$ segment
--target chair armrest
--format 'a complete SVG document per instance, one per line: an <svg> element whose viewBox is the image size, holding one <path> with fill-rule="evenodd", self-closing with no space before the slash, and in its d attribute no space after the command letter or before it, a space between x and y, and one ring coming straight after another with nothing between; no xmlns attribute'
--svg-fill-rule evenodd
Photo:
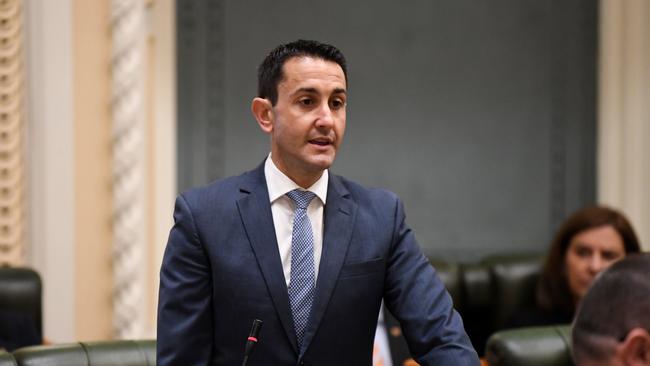
<svg viewBox="0 0 650 366"><path fill-rule="evenodd" d="M572 366L570 343L570 325L559 325L555 326L529 327L499 331L495 333L488 339L486 347L486 359L490 366L513 366L517 365L536 366Z"/></svg>

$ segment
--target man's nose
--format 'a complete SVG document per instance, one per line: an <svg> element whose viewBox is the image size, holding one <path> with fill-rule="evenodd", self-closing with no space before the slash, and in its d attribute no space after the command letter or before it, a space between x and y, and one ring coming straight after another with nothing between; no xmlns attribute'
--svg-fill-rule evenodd
<svg viewBox="0 0 650 366"><path fill-rule="evenodd" d="M323 104L319 110L319 111L316 122L317 127L331 127L333 123L334 119L333 116L333 112L331 108L328 103L323 103Z"/></svg>

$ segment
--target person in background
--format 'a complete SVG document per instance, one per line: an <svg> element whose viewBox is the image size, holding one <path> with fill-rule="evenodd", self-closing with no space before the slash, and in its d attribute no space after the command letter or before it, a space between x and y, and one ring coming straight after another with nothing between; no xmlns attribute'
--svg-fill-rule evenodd
<svg viewBox="0 0 650 366"><path fill-rule="evenodd" d="M528 309L515 315L508 324L509 327L516 327L558 324L569 324L572 320L577 306L598 273L629 254L641 252L637 236L628 220L621 212L605 206L589 206L579 210L570 216L560 227L553 240L542 271L536 294L537 305L536 309Z"/></svg>
<svg viewBox="0 0 650 366"><path fill-rule="evenodd" d="M572 355L577 366L646 366L650 365L650 253L631 255L616 263L598 276L578 307L575 320L572 326Z"/></svg>

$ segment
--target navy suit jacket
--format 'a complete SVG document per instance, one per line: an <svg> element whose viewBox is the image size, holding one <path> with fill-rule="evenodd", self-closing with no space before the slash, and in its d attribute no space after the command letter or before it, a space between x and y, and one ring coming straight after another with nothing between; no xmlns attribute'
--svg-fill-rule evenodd
<svg viewBox="0 0 650 366"><path fill-rule="evenodd" d="M336 175L330 174L324 217L323 249L310 321L305 333L302 353L298 349L287 289L277 244L268 193L262 164L253 171L183 193L176 200L173 225L165 252L160 277L157 348L157 361L159 366L212 365L241 365L246 341L254 318L263 320L259 341L249 360L248 365L371 365L374 335L382 297L388 308L400 321L412 355L422 365L479 365L478 358L464 330L460 315L453 309L451 299L432 267L421 252L410 229L406 226L403 206L395 195L385 190L368 189Z"/></svg>

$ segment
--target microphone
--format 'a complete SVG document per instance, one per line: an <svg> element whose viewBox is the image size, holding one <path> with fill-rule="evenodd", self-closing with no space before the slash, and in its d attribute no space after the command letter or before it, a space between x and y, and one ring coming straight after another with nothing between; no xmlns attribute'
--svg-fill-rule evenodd
<svg viewBox="0 0 650 366"><path fill-rule="evenodd" d="M247 340L245 349L244 358L242 366L246 366L248 361L248 357L249 357L258 341L259 333L263 323L263 321L258 319L254 319L249 336Z"/></svg>

